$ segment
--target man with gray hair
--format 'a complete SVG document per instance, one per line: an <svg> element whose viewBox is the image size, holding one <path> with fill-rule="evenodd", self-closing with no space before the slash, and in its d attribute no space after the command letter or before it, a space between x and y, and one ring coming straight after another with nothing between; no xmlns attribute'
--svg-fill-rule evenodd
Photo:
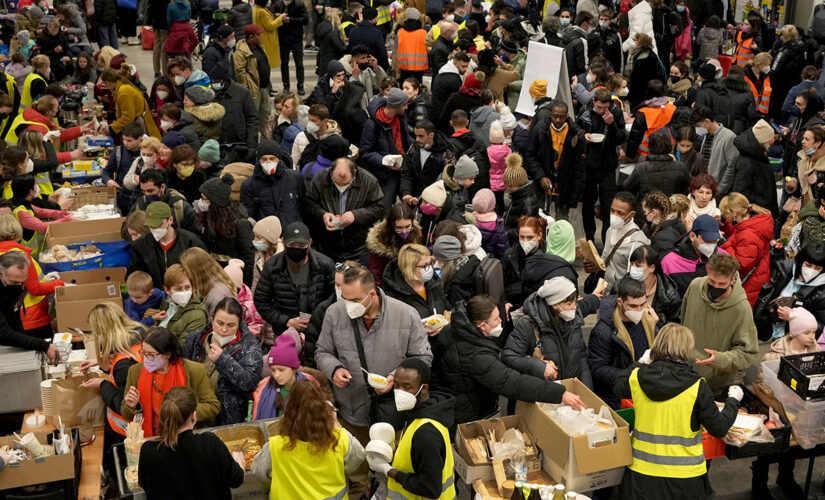
<svg viewBox="0 0 825 500"><path fill-rule="evenodd" d="M456 23L448 21L441 21L437 24L440 29L440 35L435 41L429 55L429 67L433 72L433 74L437 74L441 67L448 61L449 57L454 52L453 37L457 30Z"/></svg>
<svg viewBox="0 0 825 500"><path fill-rule="evenodd" d="M52 363L60 357L56 347L45 340L24 334L20 313L20 309L25 291L25 283L28 279L29 261L28 257L21 252L10 251L0 256L0 345L8 346L43 352Z"/></svg>

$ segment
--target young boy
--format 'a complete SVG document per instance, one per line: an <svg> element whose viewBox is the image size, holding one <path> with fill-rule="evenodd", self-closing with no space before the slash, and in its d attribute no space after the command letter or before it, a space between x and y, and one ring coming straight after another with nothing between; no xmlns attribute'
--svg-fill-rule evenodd
<svg viewBox="0 0 825 500"><path fill-rule="evenodd" d="M135 121L126 125L121 134L122 145L117 146L109 157L109 161L102 172L101 179L107 186L118 188L118 207L123 215L130 212L131 193L122 190L126 176L135 160L140 157L140 148L144 133L140 124Z"/></svg>
<svg viewBox="0 0 825 500"><path fill-rule="evenodd" d="M165 296L164 291L154 288L152 279L150 275L142 271L136 271L129 275L126 281L129 296L124 305L124 309L129 318L149 327L156 325L152 314L157 313Z"/></svg>

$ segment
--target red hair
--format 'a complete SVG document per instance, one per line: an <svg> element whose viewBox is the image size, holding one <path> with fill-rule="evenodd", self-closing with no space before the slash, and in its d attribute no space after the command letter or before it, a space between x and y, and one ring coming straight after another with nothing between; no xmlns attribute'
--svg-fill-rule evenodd
<svg viewBox="0 0 825 500"><path fill-rule="evenodd" d="M523 216L518 219L518 231L523 227L527 227L540 236L539 246L540 248L544 246L547 223L547 219L529 216Z"/></svg>
<svg viewBox="0 0 825 500"><path fill-rule="evenodd" d="M689 187L689 193L692 193L702 187L706 187L712 191L713 196L716 196L717 192L717 182L712 175L706 173L702 173L695 176L692 180Z"/></svg>

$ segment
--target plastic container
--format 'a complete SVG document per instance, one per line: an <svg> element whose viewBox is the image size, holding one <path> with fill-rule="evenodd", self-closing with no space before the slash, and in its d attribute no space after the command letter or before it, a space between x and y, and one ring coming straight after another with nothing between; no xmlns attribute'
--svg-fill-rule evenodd
<svg viewBox="0 0 825 500"><path fill-rule="evenodd" d="M825 352L821 352L785 356L780 359L778 378L803 399L807 400L825 398Z"/></svg>
<svg viewBox="0 0 825 500"><path fill-rule="evenodd" d="M783 404L797 441L803 449L809 449L820 443L825 443L825 400L805 401L788 386L778 378L779 360L762 361L764 381L772 389L777 400Z"/></svg>
<svg viewBox="0 0 825 500"><path fill-rule="evenodd" d="M741 447L731 446L727 446L725 450L725 456L731 460L743 458L781 453L787 451L790 445L791 431L791 426L785 422L781 422L785 425L779 428L769 429L775 441L772 443L748 443ZM769 411L762 401L749 389L745 387L741 408L746 408L750 414L761 414L768 415Z"/></svg>
<svg viewBox="0 0 825 500"><path fill-rule="evenodd" d="M716 438L711 436L708 432L703 430L702 437L702 442L705 458L707 460L724 456L725 455L726 445L722 438Z"/></svg>

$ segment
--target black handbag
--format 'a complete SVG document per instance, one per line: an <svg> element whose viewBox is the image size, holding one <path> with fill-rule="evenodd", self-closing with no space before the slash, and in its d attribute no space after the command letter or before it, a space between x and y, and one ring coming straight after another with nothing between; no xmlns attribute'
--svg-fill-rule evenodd
<svg viewBox="0 0 825 500"><path fill-rule="evenodd" d="M404 417L395 407L394 393L391 391L380 396L376 391L369 383L367 372L370 372L366 362L364 349L360 334L360 329L356 319L351 319L352 328L362 370L361 371L368 394L370 398L370 424L381 422L385 422L391 424L396 431L402 431L404 427Z"/></svg>

